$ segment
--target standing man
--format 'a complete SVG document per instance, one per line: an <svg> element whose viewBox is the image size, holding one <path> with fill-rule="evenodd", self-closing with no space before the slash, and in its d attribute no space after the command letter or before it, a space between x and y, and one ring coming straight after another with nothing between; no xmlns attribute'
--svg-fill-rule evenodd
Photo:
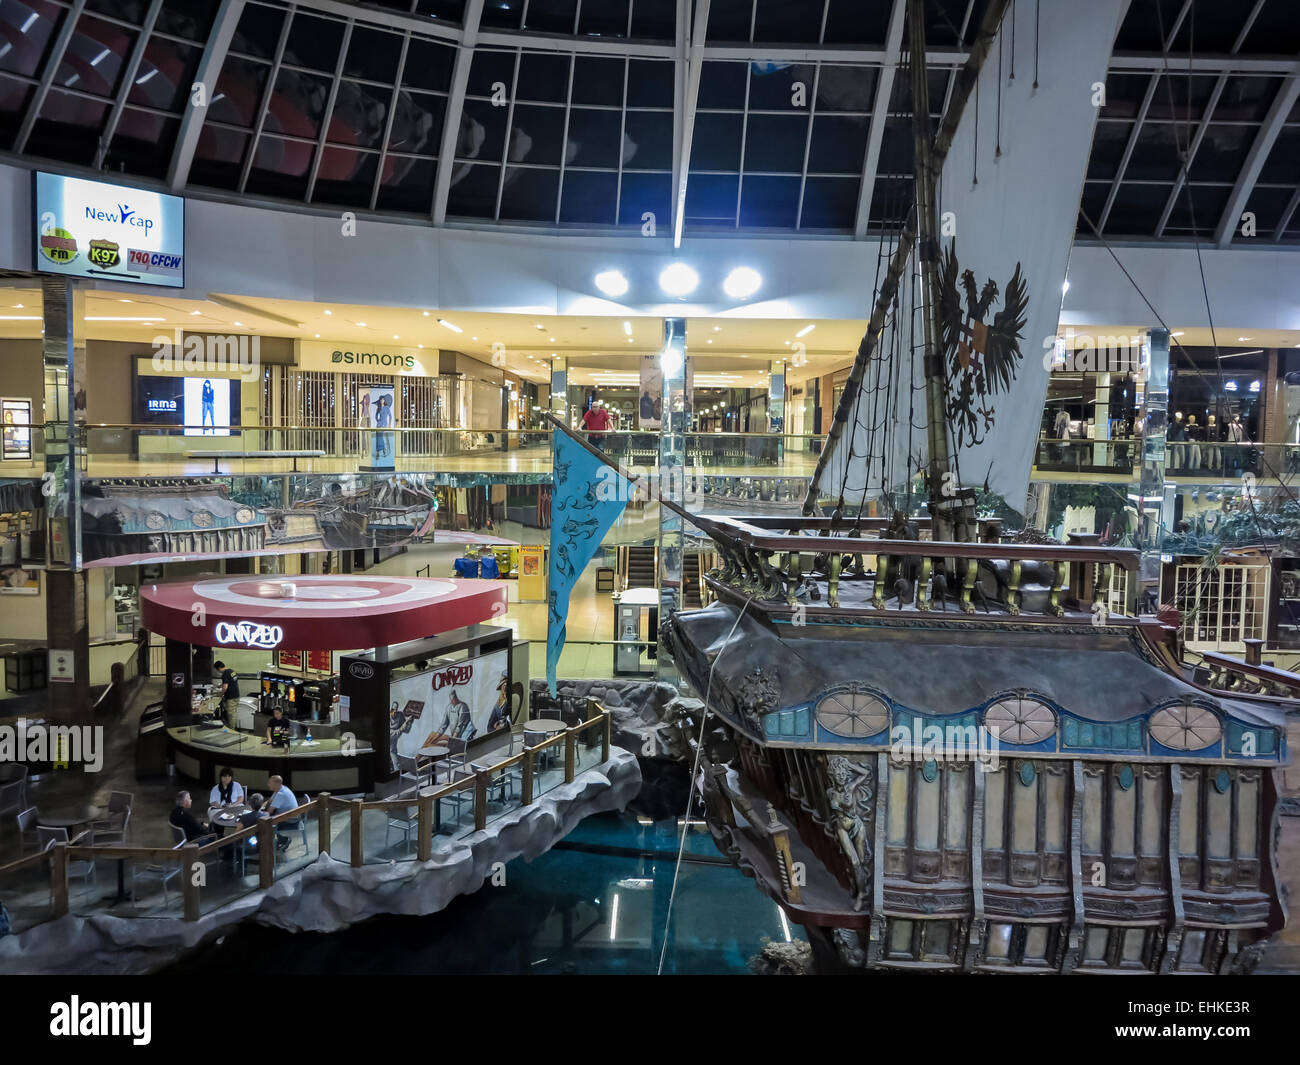
<svg viewBox="0 0 1300 1065"><path fill-rule="evenodd" d="M228 723L236 718L240 692L236 675L221 661L216 661L213 666L220 671L220 680L221 688L219 698L220 714Z"/></svg>
<svg viewBox="0 0 1300 1065"><path fill-rule="evenodd" d="M597 448L603 450L606 439L604 433L608 432L611 426L611 418L608 410L602 406L596 406L594 392L589 401L589 406L582 419L582 428L588 432L588 442Z"/></svg>

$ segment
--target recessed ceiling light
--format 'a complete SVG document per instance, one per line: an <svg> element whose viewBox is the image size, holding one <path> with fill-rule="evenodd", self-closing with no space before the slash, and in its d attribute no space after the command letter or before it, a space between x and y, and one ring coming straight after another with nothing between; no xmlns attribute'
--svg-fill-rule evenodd
<svg viewBox="0 0 1300 1065"><path fill-rule="evenodd" d="M329 309L325 309L323 313L327 316L331 315L332 311Z"/></svg>
<svg viewBox="0 0 1300 1065"><path fill-rule="evenodd" d="M728 274L723 283L724 291L729 298L741 300L747 299L756 293L762 284L762 275L751 267L742 266L734 269Z"/></svg>
<svg viewBox="0 0 1300 1065"><path fill-rule="evenodd" d="M791 341L788 340L784 342L785 346L791 346Z"/></svg>
<svg viewBox="0 0 1300 1065"><path fill-rule="evenodd" d="M321 335L320 333L316 333L314 334L315 338L319 338Z"/></svg>
<svg viewBox="0 0 1300 1065"><path fill-rule="evenodd" d="M608 269L595 274L594 281L598 289L606 295L615 298L623 296L629 290L629 283L626 277L622 272L615 269Z"/></svg>
<svg viewBox="0 0 1300 1065"><path fill-rule="evenodd" d="M1242 336L1238 337L1238 342L1247 342L1252 338L1244 337L1246 336Z"/></svg>
<svg viewBox="0 0 1300 1065"><path fill-rule="evenodd" d="M416 345L419 349L423 349L425 345L421 344Z"/></svg>
<svg viewBox="0 0 1300 1065"><path fill-rule="evenodd" d="M714 332L719 332L721 329L721 327L716 325L712 327L712 328Z"/></svg>
<svg viewBox="0 0 1300 1065"><path fill-rule="evenodd" d="M366 327L366 323L364 322L357 322L356 324L360 327Z"/></svg>
<svg viewBox="0 0 1300 1065"><path fill-rule="evenodd" d="M235 321L233 324L238 327L242 327L243 323L239 321Z"/></svg>
<svg viewBox="0 0 1300 1065"><path fill-rule="evenodd" d="M394 333L393 338L395 340L399 340L400 336Z"/></svg>
<svg viewBox="0 0 1300 1065"><path fill-rule="evenodd" d="M633 343L635 338L629 337L628 336L627 341L629 343Z"/></svg>
<svg viewBox="0 0 1300 1065"><path fill-rule="evenodd" d="M707 341L708 344L712 344L713 343L713 339L712 338L708 338Z"/></svg>
<svg viewBox="0 0 1300 1065"><path fill-rule="evenodd" d="M133 301L127 298L121 298L120 297L119 302L126 303L130 303Z"/></svg>
<svg viewBox="0 0 1300 1065"><path fill-rule="evenodd" d="M545 326L541 323L536 323L535 327L539 330L543 330Z"/></svg>
<svg viewBox="0 0 1300 1065"><path fill-rule="evenodd" d="M191 316L197 316L201 314L201 312L197 310L190 312Z"/></svg>
<svg viewBox="0 0 1300 1065"><path fill-rule="evenodd" d="M680 298L688 295L695 290L699 282L699 277L696 271L687 264L680 262L673 262L659 274L659 285L664 292L671 296Z"/></svg>
<svg viewBox="0 0 1300 1065"><path fill-rule="evenodd" d="M796 338L801 338L807 335L815 329L815 324L809 324L796 333Z"/></svg>
<svg viewBox="0 0 1300 1065"><path fill-rule="evenodd" d="M430 316L430 311L429 313L427 310L422 312L422 316L426 317Z"/></svg>
<svg viewBox="0 0 1300 1065"><path fill-rule="evenodd" d="M24 308L24 304L20 303L15 304L15 309L22 309Z"/></svg>
<svg viewBox="0 0 1300 1065"><path fill-rule="evenodd" d="M475 336L470 337L473 341L477 341L479 337Z"/></svg>

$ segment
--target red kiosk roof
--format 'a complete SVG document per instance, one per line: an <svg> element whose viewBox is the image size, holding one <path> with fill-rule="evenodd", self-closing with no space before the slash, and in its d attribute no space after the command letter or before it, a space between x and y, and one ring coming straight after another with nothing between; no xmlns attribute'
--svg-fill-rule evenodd
<svg viewBox="0 0 1300 1065"><path fill-rule="evenodd" d="M503 583L489 580L460 580L354 575L264 577L240 576L148 585L141 588L141 615L144 628L167 637L199 646L222 647L350 650L386 646L423 638L506 615L507 593Z"/></svg>

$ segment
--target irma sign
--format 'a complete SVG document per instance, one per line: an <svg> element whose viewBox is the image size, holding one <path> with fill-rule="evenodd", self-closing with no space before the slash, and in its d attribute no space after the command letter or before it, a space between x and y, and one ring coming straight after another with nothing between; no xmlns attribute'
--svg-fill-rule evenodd
<svg viewBox="0 0 1300 1065"><path fill-rule="evenodd" d="M215 626L214 633L216 641L223 645L241 645L253 648L274 649L283 641L283 631L280 626L257 623L245 620L233 623L221 621Z"/></svg>

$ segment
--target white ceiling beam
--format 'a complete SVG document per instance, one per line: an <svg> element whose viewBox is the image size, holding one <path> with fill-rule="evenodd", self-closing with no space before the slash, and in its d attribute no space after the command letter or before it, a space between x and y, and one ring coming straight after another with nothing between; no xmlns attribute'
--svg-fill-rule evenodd
<svg viewBox="0 0 1300 1065"><path fill-rule="evenodd" d="M674 109L682 115L679 156L674 160L673 245L675 249L680 247L684 223L685 204L706 32L710 4L708 0L696 0L694 22L681 76L677 81L682 87L681 107Z"/></svg>
<svg viewBox="0 0 1300 1065"><path fill-rule="evenodd" d="M1300 77L1292 76L1285 81L1279 90L1252 144L1242 169L1215 232L1215 242L1220 247L1226 247L1231 243L1249 196L1300 93Z"/></svg>
<svg viewBox="0 0 1300 1065"><path fill-rule="evenodd" d="M901 56L901 44L905 22L906 0L894 0L887 31L884 62L879 72L871 115L867 146L865 151L861 184L855 220L854 235L856 239L864 238L867 232L881 147L895 80Z"/></svg>
<svg viewBox="0 0 1300 1065"><path fill-rule="evenodd" d="M478 31L484 0L467 0L463 29L455 56L436 169L432 216L435 226L445 225L447 205L452 173L455 166L455 154L471 63L478 38Z"/></svg>

